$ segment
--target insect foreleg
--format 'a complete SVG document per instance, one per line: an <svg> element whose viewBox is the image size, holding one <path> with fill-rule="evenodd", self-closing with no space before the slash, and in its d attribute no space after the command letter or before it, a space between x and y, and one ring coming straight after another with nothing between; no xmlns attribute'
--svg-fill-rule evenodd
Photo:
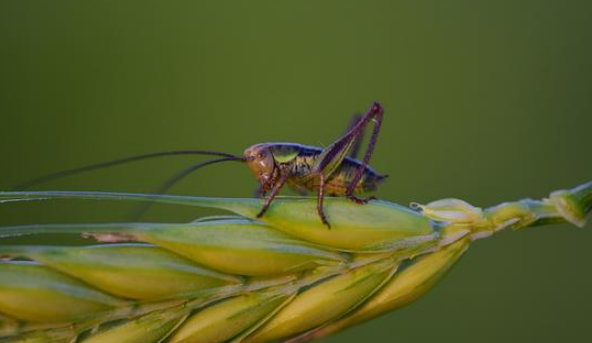
<svg viewBox="0 0 592 343"><path fill-rule="evenodd" d="M255 189L253 193L253 197L256 198L260 198L266 195L266 193L263 186L262 185L258 185Z"/></svg>
<svg viewBox="0 0 592 343"><path fill-rule="evenodd" d="M290 170L287 168L280 168L280 174L278 179L275 183L261 210L257 215L258 218L263 216L268 209L274 199L287 181L290 175Z"/></svg>

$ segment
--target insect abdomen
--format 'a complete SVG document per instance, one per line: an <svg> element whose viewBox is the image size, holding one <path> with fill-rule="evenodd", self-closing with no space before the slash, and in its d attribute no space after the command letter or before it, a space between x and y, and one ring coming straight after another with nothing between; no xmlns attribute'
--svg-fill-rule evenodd
<svg viewBox="0 0 592 343"><path fill-rule="evenodd" d="M344 160L344 161L334 174L329 179L326 185L328 193L334 195L345 195L347 190L354 178L360 166L359 162L355 160ZM353 193L359 193L372 191L376 190L377 186L385 177L377 174L374 170L369 167L366 167L361 179L356 186Z"/></svg>
<svg viewBox="0 0 592 343"><path fill-rule="evenodd" d="M360 166L360 162L351 158L346 158L334 173L330 175L326 182L326 192L331 195L345 195L348 188L354 178L357 171ZM312 191L317 191L320 186L318 177L311 177L311 171L319 155L300 155L293 161L292 172L292 177L289 181L292 185L303 187ZM372 168L367 166L362 177L354 190L354 193L366 192L375 190L377 186L385 177L376 173Z"/></svg>

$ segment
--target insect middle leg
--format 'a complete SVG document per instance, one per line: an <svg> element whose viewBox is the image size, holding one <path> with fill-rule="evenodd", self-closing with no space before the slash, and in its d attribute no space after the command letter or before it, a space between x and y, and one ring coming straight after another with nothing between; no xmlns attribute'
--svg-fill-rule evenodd
<svg viewBox="0 0 592 343"><path fill-rule="evenodd" d="M317 211L320 218L323 223L324 224L330 229L331 227L328 221L324 212L324 208L325 186L325 177L323 174L319 174L319 188L317 202Z"/></svg>

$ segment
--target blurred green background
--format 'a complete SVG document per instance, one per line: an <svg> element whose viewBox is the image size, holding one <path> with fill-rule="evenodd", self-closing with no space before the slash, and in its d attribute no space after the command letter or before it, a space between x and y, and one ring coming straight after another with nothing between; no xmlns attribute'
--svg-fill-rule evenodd
<svg viewBox="0 0 592 343"><path fill-rule="evenodd" d="M552 190L574 186L592 179L591 129L592 125L592 2L559 0L447 1L16 1L0 1L0 189L52 171L135 154L173 149L213 149L237 154L254 142L287 141L321 146L331 143L344 129L353 113L363 111L376 99L386 107L385 121L371 164L380 172L392 175L376 195L398 203L421 202L454 196L483 207L525 197L543 198ZM445 342L531 342L582 341L590 338L590 309L592 305L592 225L581 230L564 225L510 232L476 243L446 279L428 295L404 309L329 338L323 342L391 341L426 342L437 340ZM39 189L150 191L170 175L201 158L177 157L138 163L57 181ZM63 202L1 205L0 224L124 220L135 207L130 204ZM178 185L172 193L211 196L250 196L255 183L245 166L230 163L203 170ZM157 206L146 217L151 220L188 220L203 213L194 210Z"/></svg>

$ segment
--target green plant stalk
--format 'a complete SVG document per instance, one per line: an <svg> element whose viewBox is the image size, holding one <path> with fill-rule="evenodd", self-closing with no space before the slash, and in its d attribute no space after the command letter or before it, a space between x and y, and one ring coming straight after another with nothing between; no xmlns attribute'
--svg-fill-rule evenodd
<svg viewBox="0 0 592 343"><path fill-rule="evenodd" d="M550 200L564 216L567 220L580 227L584 226L587 218L592 210L592 181L569 190L562 190L551 193Z"/></svg>

